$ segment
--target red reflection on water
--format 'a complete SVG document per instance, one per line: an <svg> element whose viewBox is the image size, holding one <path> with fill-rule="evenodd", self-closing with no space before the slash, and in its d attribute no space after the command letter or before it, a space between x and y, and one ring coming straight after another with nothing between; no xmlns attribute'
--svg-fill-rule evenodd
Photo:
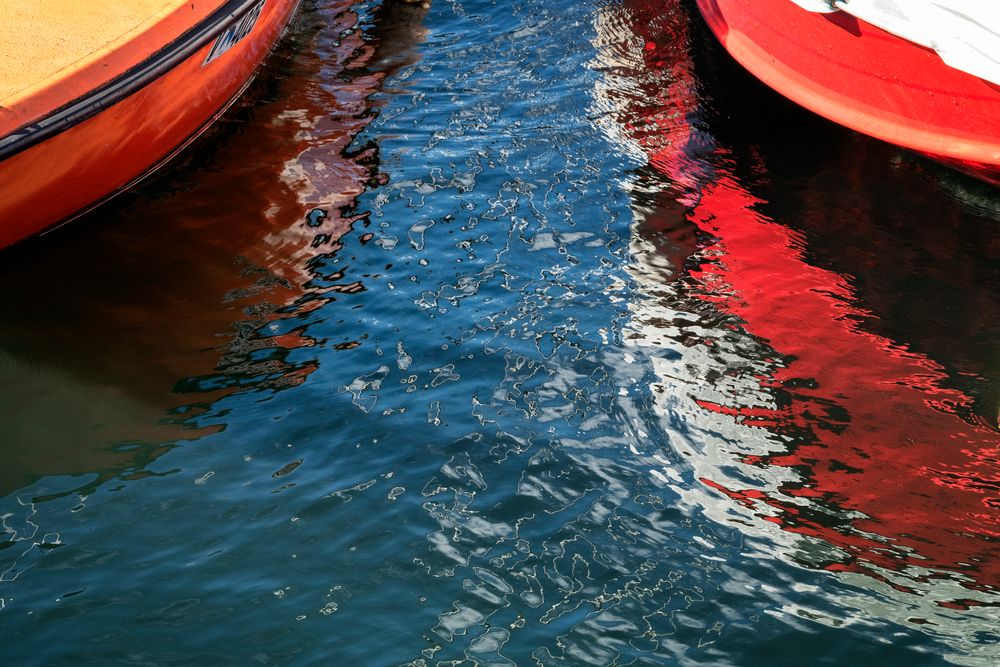
<svg viewBox="0 0 1000 667"><path fill-rule="evenodd" d="M862 539L845 540L842 532L809 519L780 497L807 497L867 515L850 521L852 529L887 538L891 545L908 547L927 560L915 564L971 570L982 584L997 584L1000 570L995 541L1000 535L1000 439L995 431L963 420L956 413L971 400L960 392L942 386L947 377L937 363L860 328L858 321L868 315L851 305L853 294L841 275L809 265L803 257L801 242L791 230L758 214L753 208L758 202L727 174L706 186L690 220L719 239L715 246L722 256L692 274L712 289L705 297L743 320L745 330L763 339L790 362L759 379L762 386L778 389L788 400L777 410L765 411L700 402L704 408L730 414L746 425L795 434L796 443L787 453L745 457L744 464L796 468L802 480L778 488L758 501L780 509L785 529L817 536L855 551L864 547ZM864 558L886 567L898 566L899 553L884 553L876 542L865 549Z"/></svg>
<svg viewBox="0 0 1000 667"><path fill-rule="evenodd" d="M794 469L798 481L777 483L774 488L738 488L726 480L704 478L702 482L788 531L821 538L848 554L841 562L826 564L827 569L871 572L870 564L895 571L907 565L964 572L975 582L966 585L987 589L1000 588L1000 437L994 427L959 415L971 413L971 397L947 386L949 378L940 364L866 328L863 323L873 315L857 305L857 296L845 276L809 263L804 235L760 213L762 202L738 180L724 149L715 146L702 159L688 157L705 147L691 122L698 110L697 84L687 49L687 16L675 4L634 0L628 4L634 18L633 30L646 42L647 80L663 84L654 94L660 98L635 111L637 118L627 129L649 154L649 163L685 191L689 222L712 239L701 249L699 266L688 271L697 297L742 320L742 329L767 343L776 353L770 370L753 380L775 398L774 406L729 405L700 400L699 406L747 426L765 429L788 444L783 451L742 457L743 465ZM633 128L653 126L662 132L638 132ZM817 505L836 512L817 511Z"/></svg>

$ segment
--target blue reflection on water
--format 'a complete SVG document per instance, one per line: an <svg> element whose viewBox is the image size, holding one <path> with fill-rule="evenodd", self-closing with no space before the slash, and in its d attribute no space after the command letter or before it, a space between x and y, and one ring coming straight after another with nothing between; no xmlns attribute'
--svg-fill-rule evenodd
<svg viewBox="0 0 1000 667"><path fill-rule="evenodd" d="M299 199L354 223L335 248L303 260L307 287L244 337L249 342L197 377L177 378L177 390L194 396L230 388L195 416L178 415L204 436L142 460L142 475L121 474L74 494L80 479L47 475L1 501L8 538L1 575L6 653L11 664L257 662L364 664L665 664L940 663L944 658L986 665L993 626L986 612L940 613L927 628L904 624L927 610L887 586L801 567L786 556L796 549L769 532L737 526L742 517L699 487L689 449L754 433L718 434L692 416L692 398L680 392L667 412L654 394L659 360L690 374L681 384L697 385L706 364L724 372L727 358L695 358L681 336L663 338L655 351L625 341L635 333L635 304L652 298L632 248L637 189L675 187L640 174L646 160L602 119L610 113L595 92L628 55L627 8L613 2L451 2L433 4L415 57L393 57L393 74L369 102L378 113L350 147L383 174L354 202L321 190L322 154L344 146L319 142L288 163L300 166ZM727 329L729 323L694 313L689 329ZM375 3L359 5L359 29L371 30ZM310 344L283 347L268 341L292 333ZM749 364L759 361L758 341L742 337ZM663 276L679 269L664 259Z"/></svg>

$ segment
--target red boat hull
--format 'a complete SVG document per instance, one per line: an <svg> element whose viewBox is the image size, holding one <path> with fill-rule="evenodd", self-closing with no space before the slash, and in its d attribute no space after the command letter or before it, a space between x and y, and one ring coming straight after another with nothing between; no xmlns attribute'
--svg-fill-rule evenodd
<svg viewBox="0 0 1000 667"><path fill-rule="evenodd" d="M842 12L823 14L809 12L786 0L695 0L708 25L730 54L743 66L769 86L795 102L831 120L871 136L925 154L991 182L1000 184L1000 86L946 65L935 52L892 35Z"/></svg>
<svg viewBox="0 0 1000 667"><path fill-rule="evenodd" d="M77 216L124 189L162 165L208 127L238 97L284 31L299 0L269 0L264 3L251 30L217 58L208 58L218 39L210 39L161 72L138 89L80 122L64 121L61 131L49 132L45 139L13 151L0 164L0 247L8 246ZM217 36L240 21L238 15L213 33Z"/></svg>

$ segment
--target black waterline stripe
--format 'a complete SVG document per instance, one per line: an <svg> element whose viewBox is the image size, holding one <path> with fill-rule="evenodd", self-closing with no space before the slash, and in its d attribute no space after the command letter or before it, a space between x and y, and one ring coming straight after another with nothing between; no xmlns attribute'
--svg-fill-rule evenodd
<svg viewBox="0 0 1000 667"><path fill-rule="evenodd" d="M22 126L0 139L0 162L73 127L121 101L177 66L215 38L257 4L260 0L229 0L226 4L172 42L143 61L100 87L54 111L45 117Z"/></svg>

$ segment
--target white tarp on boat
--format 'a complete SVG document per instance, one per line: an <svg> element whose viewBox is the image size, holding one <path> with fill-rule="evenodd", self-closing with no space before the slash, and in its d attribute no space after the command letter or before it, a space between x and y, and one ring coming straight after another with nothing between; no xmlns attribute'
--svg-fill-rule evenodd
<svg viewBox="0 0 1000 667"><path fill-rule="evenodd" d="M796 4L810 11L827 13L841 10L897 36L935 50L948 65L1000 85L1000 3L995 0L790 0Z"/></svg>

